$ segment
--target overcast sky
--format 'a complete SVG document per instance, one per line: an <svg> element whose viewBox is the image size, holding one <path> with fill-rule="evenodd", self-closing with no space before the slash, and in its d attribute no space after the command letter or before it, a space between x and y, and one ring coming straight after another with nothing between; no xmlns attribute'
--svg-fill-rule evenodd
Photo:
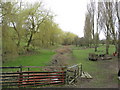
<svg viewBox="0 0 120 90"><path fill-rule="evenodd" d="M47 7L47 8L51 8L51 12L52 10L57 16L55 18L55 22L59 24L60 28L65 31L69 31L74 33L80 36L81 38L83 35L84 23L86 10L87 2L89 0L43 0L45 3Z"/></svg>
<svg viewBox="0 0 120 90"><path fill-rule="evenodd" d="M59 23L59 27L64 31L69 31L76 34L81 37L83 37L84 22L85 18L86 8L88 0L39 0L43 2L45 8L50 9L56 16L55 15L54 20L58 25ZM38 0L27 0L23 2L28 2L33 3L37 1L40 1Z"/></svg>
<svg viewBox="0 0 120 90"><path fill-rule="evenodd" d="M85 14L87 11L87 3L89 3L89 0L24 0L24 2L28 2L33 3L37 1L42 1L44 5L45 8L50 9L53 13L54 11L54 14L58 16L54 17L54 21L58 24L59 24L59 27L64 31L68 31L78 35L79 37L83 37L84 36L83 32L85 20ZM101 39L105 37L104 36L102 32L100 36Z"/></svg>

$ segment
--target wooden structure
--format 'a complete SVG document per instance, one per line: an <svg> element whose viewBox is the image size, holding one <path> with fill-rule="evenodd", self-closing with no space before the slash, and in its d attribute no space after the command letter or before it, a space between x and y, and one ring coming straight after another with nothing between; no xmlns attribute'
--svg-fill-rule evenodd
<svg viewBox="0 0 120 90"><path fill-rule="evenodd" d="M97 61L98 59L98 55L93 53L89 53L89 60L93 61Z"/></svg>
<svg viewBox="0 0 120 90"><path fill-rule="evenodd" d="M31 86L33 87L49 85L58 85L71 84L77 81L77 79L81 74L82 76L82 64L76 64L78 65L69 66L71 67L62 66L58 66L58 68L62 68L67 68L65 70L61 70L61 69L58 71L44 71L46 72L38 71L30 71L30 68L42 68L39 66L25 66L9 67L0 67L0 69L18 69L18 71L14 72L4 72L0 73L0 77L1 81L0 85L2 85L2 87L15 87L13 88L19 87L17 88L24 87L31 87ZM23 68L28 68L28 71L23 71ZM45 66L49 68L51 67L54 68L54 66Z"/></svg>
<svg viewBox="0 0 120 90"><path fill-rule="evenodd" d="M92 77L89 73L88 75L88 72L82 72L81 78L88 79L92 79Z"/></svg>
<svg viewBox="0 0 120 90"><path fill-rule="evenodd" d="M72 66L71 66L67 68L66 75L66 82L67 84L71 84L76 82L78 77L82 75L82 64L77 64Z"/></svg>
<svg viewBox="0 0 120 90"><path fill-rule="evenodd" d="M102 54L89 53L89 58L88 56L89 60L93 61L102 60L108 60L112 59L112 57L108 55Z"/></svg>
<svg viewBox="0 0 120 90"><path fill-rule="evenodd" d="M2 87L26 87L37 86L52 85L61 85L65 84L65 80L66 72L64 71L55 71L49 72L33 71L22 71L22 68L24 67L0 67L3 69L12 69L19 68L20 70L16 72L4 72L0 73L1 82L0 85L2 85Z"/></svg>

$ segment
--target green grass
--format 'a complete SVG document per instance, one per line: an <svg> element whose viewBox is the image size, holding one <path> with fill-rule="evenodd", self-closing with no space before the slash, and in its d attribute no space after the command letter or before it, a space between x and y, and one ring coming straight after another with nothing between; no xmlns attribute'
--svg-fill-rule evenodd
<svg viewBox="0 0 120 90"><path fill-rule="evenodd" d="M88 85L90 84L90 86L95 87L100 87L107 86L110 82L110 84L113 83L117 83L118 81L116 77L117 76L115 71L112 71L113 77L114 80L109 82L105 81L109 74L110 70L109 70L103 67L106 67L107 64L109 67L108 63L110 63L112 65L111 63L115 61L114 60L98 61L92 61L88 60L88 57L89 53L94 53L94 48L90 48L82 49L82 47L78 47L72 46L71 47L73 50L73 56L74 58L72 62L74 64L82 63L83 67L83 71L85 71L89 73L94 77L92 78L97 78L97 80L93 80L91 84L90 82ZM53 48L45 49L40 49L39 54L26 56L20 56L17 58L12 60L8 60L7 62L2 65L4 66L21 66L19 65L26 66L45 66L50 62L52 57L52 56L56 53L52 50L58 48L56 47L51 47ZM98 49L99 52L95 52L98 54L104 54L105 52L105 46L101 45L100 46ZM109 52L109 54L112 54L115 50L114 46L112 45L110 45ZM39 68L34 69L36 68L30 70L42 70ZM27 69L28 68L23 69L26 71Z"/></svg>
<svg viewBox="0 0 120 90"><path fill-rule="evenodd" d="M98 51L100 51L96 53L101 54L105 53L103 54L105 54L106 50L106 46L105 45L101 45L98 47ZM109 54L113 54L111 53L115 52L115 46L114 45L110 45L109 50ZM103 52L102 53L102 51L103 51Z"/></svg>
<svg viewBox="0 0 120 90"><path fill-rule="evenodd" d="M113 60L99 61L92 61L88 60L88 57L89 53L95 53L94 50L94 48L89 48L85 49L73 47L72 46L73 50L73 55L75 58L74 62L75 61L77 63L82 63L83 67L83 71L85 71L89 73L94 77L92 78L97 78L97 80L95 80L88 84L89 85L93 87L105 87L110 83L109 81L107 82L106 78L109 77L109 72L112 72L113 76L114 74L114 78L112 82L112 83L116 83L116 85L118 80L117 79L116 80L117 76L115 71L111 71L103 67L107 67L107 64L109 67L109 63L113 63L112 62L114 63L114 58ZM95 52L98 54L105 54L105 46L100 46L98 49L99 52ZM114 46L112 45L110 45L109 52L109 54L112 54L115 50Z"/></svg>
<svg viewBox="0 0 120 90"><path fill-rule="evenodd" d="M73 56L76 57L76 61L75 59L76 63L82 63L82 64L84 68L82 68L86 71L89 71L94 69L94 65L97 65L95 63L97 62L92 62L88 60L88 55L90 52L94 52L94 50L90 48L90 49L83 50L85 49L81 50L73 50ZM92 66L92 67L91 68L91 66Z"/></svg>
<svg viewBox="0 0 120 90"><path fill-rule="evenodd" d="M74 48L73 48L73 55L74 55L74 57L76 57L76 61L77 63L82 63L85 67L84 68L85 70L90 71L90 70L97 70L94 67L96 66L96 63L98 63L98 62L92 62L88 60L89 53L95 53L94 51L94 48L87 48L87 49L78 49L78 50L76 49L74 50ZM100 52L96 52L97 54L105 54L105 46L101 46L98 48L98 51L100 51ZM109 54L112 54L115 51L115 49L113 45L110 45L110 48L109 48ZM76 48L76 47L75 47Z"/></svg>
<svg viewBox="0 0 120 90"><path fill-rule="evenodd" d="M41 51L40 49L40 53L35 55L24 56L20 56L17 58L12 60L8 60L7 62L2 65L4 66L21 66L19 65L26 66L46 66L46 63L47 65L50 61L52 57L52 56L56 53L51 50L42 49Z"/></svg>

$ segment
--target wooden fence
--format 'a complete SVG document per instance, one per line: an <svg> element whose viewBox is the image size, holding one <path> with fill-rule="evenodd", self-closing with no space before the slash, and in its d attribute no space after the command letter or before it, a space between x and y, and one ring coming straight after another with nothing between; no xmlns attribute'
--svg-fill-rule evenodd
<svg viewBox="0 0 120 90"><path fill-rule="evenodd" d="M12 69L19 68L20 70L16 72L4 72L0 73L0 81L1 79L0 83L1 81L0 85L2 85L2 87L23 87L36 86L51 85L61 85L65 84L65 80L66 72L64 71L58 71L48 72L32 71L22 71L23 66L22 68L20 67L1 67L1 69Z"/></svg>
<svg viewBox="0 0 120 90"><path fill-rule="evenodd" d="M78 78L78 77L82 75L82 64L78 64L71 66L67 68L66 73L66 83L69 84L76 83L76 82Z"/></svg>
<svg viewBox="0 0 120 90"><path fill-rule="evenodd" d="M2 85L2 87L26 87L37 86L52 85L59 85L70 84L76 81L77 79L80 75L82 68L82 66L78 64L76 65L74 65L70 67L67 67L66 70L62 71L43 72L39 71L29 71L29 68L40 68L40 66L27 66L11 67L0 67L0 69L17 69L15 68L20 69L16 72L4 72L0 73L0 81L1 79L0 83L1 81L0 85ZM23 71L22 69L24 68L28 68L28 71ZM58 65L59 69L61 66L59 67ZM64 67L63 65L62 67Z"/></svg>

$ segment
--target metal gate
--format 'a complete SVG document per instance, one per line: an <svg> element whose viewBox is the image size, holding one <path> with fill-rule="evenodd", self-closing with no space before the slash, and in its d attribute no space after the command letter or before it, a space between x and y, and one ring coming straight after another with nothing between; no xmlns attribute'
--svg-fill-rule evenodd
<svg viewBox="0 0 120 90"><path fill-rule="evenodd" d="M52 85L61 85L65 84L65 80L66 72L64 71L58 71L54 72L56 71L50 72L30 71L22 72L24 71L20 71L18 72L4 72L0 74L1 79L1 83L0 83L2 86L3 87L26 87L37 86ZM8 68L12 68L10 67L5 67ZM16 67L11 67L14 68Z"/></svg>
<svg viewBox="0 0 120 90"><path fill-rule="evenodd" d="M4 72L0 73L0 83L1 81L0 85L2 85L2 87L9 87L7 88L12 87L31 87L35 86L35 87L39 86L52 85L59 85L70 84L74 83L77 79L78 77L82 75L82 64L78 64L68 67L63 71L62 67L63 68L67 67L65 66L57 66L57 68L60 68L56 70L58 71L44 71L46 72L38 71L30 71L30 68L43 68L40 66L27 66L11 67L0 67L0 69L18 69L20 69L16 71L18 72ZM28 71L23 71L23 68L28 68ZM45 66L48 68L53 67L51 68L56 68L53 66ZM9 71L11 70L7 70Z"/></svg>

